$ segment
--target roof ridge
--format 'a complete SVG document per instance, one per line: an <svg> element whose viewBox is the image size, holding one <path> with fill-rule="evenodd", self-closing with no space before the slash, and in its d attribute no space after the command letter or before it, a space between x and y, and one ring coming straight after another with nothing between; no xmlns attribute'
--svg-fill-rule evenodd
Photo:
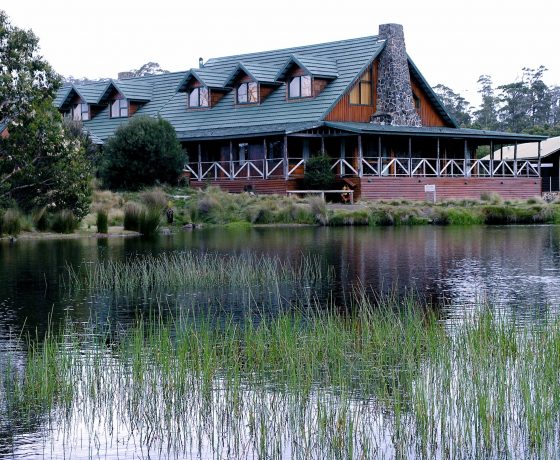
<svg viewBox="0 0 560 460"><path fill-rule="evenodd" d="M296 53L295 50L314 47L324 45L335 45L343 43L360 41L367 39L377 39L379 42L378 35L372 35L370 36L366 36L332 41L326 42L317 43L306 45L302 45L284 48L280 48L276 49L259 51L250 53L222 56L214 57L209 59L205 64L212 66L212 61L217 60L227 60L233 59L240 58L244 56L249 56L262 55L284 51L288 51L292 54Z"/></svg>

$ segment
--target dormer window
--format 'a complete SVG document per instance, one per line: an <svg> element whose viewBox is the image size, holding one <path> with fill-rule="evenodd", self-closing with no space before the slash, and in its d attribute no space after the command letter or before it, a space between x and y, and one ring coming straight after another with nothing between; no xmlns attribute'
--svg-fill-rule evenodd
<svg viewBox="0 0 560 460"><path fill-rule="evenodd" d="M247 83L242 83L238 85L237 90L237 96L236 100L238 104L247 104L258 103L258 86L257 82L245 82Z"/></svg>
<svg viewBox="0 0 560 460"><path fill-rule="evenodd" d="M71 112L71 119L77 121L87 121L90 119L89 106L87 103L78 103L73 106Z"/></svg>
<svg viewBox="0 0 560 460"><path fill-rule="evenodd" d="M116 99L111 103L110 110L110 117L113 118L128 117L129 111L129 105L127 99Z"/></svg>
<svg viewBox="0 0 560 460"><path fill-rule="evenodd" d="M290 79L288 90L288 96L290 99L312 97L312 91L311 76L307 75L303 75L301 76L297 76Z"/></svg>
<svg viewBox="0 0 560 460"><path fill-rule="evenodd" d="M208 107L209 105L209 92L207 87L202 86L198 87L192 89L189 93L188 102L189 108L193 108Z"/></svg>

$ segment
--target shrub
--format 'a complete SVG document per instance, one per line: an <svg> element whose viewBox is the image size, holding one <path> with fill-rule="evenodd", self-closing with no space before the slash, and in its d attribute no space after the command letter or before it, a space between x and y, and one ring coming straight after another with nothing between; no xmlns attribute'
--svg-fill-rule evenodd
<svg viewBox="0 0 560 460"><path fill-rule="evenodd" d="M140 231L140 222L143 211L143 209L141 205L135 202L127 202L124 208L124 216L123 225L125 230L136 231Z"/></svg>
<svg viewBox="0 0 560 460"><path fill-rule="evenodd" d="M0 234L4 233L5 234L16 236L21 232L22 226L22 217L20 213L17 209L7 209L1 218Z"/></svg>
<svg viewBox="0 0 560 460"><path fill-rule="evenodd" d="M497 193L495 192L483 192L480 197L481 202L482 201L489 202L493 204L501 204L503 201L502 197Z"/></svg>
<svg viewBox="0 0 560 460"><path fill-rule="evenodd" d="M78 225L78 221L72 211L66 209L57 212L52 215L52 218L50 223L50 227L54 232L67 234L72 232L77 229Z"/></svg>
<svg viewBox="0 0 560 460"><path fill-rule="evenodd" d="M366 210L358 210L356 211L341 211L333 213L329 218L329 226L348 226L369 225L369 216Z"/></svg>
<svg viewBox="0 0 560 460"><path fill-rule="evenodd" d="M370 213L369 224L373 226L389 226L394 225L394 219L392 215L388 211L384 209L373 209Z"/></svg>
<svg viewBox="0 0 560 460"><path fill-rule="evenodd" d="M141 187L153 185L157 182L163 182L174 183L179 177L186 157L176 136L175 130L169 122L162 119L156 119L149 117L135 117L129 122L121 126L108 141L104 149L99 174L106 186L113 189L121 189L136 190Z"/></svg>
<svg viewBox="0 0 560 460"><path fill-rule="evenodd" d="M331 159L325 154L313 157L306 161L304 179L304 186L309 189L317 189L321 190L331 188L335 181L335 174L331 168Z"/></svg>
<svg viewBox="0 0 560 460"><path fill-rule="evenodd" d="M97 231L99 233L105 234L108 233L108 213L106 209L100 209L97 213L97 217L96 221Z"/></svg>
<svg viewBox="0 0 560 460"><path fill-rule="evenodd" d="M34 211L32 216L34 225L37 231L46 231L48 228L48 214L45 206L41 208Z"/></svg>

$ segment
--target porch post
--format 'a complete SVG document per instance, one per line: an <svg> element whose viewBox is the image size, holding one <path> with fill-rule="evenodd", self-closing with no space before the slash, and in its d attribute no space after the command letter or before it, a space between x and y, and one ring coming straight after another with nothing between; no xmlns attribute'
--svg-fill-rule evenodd
<svg viewBox="0 0 560 460"><path fill-rule="evenodd" d="M284 136L283 155L283 163L284 175L286 181L288 178L288 146L287 141L288 143L288 139L287 135Z"/></svg>
<svg viewBox="0 0 560 460"><path fill-rule="evenodd" d="M363 177L363 154L362 139L361 135L358 135L358 174L360 178Z"/></svg>
<svg viewBox="0 0 560 460"><path fill-rule="evenodd" d="M202 144L198 143L198 180L200 181L202 177L202 173L201 152L201 145Z"/></svg>
<svg viewBox="0 0 560 460"><path fill-rule="evenodd" d="M325 153L324 137L325 136L321 135L321 154L324 155Z"/></svg>
<svg viewBox="0 0 560 460"><path fill-rule="evenodd" d="M436 176L439 177L440 177L441 172L440 165L440 139L441 138L437 137L436 154Z"/></svg>
<svg viewBox="0 0 560 460"><path fill-rule="evenodd" d="M493 173L494 167L493 169L494 163L494 153L493 142L494 141L490 140L490 177L493 177L494 174Z"/></svg>
<svg viewBox="0 0 560 460"><path fill-rule="evenodd" d="M464 177L469 177L470 174L468 170L468 142L466 138L464 141Z"/></svg>
<svg viewBox="0 0 560 460"><path fill-rule="evenodd" d="M412 177L412 139L410 136L408 139L408 162L409 176Z"/></svg>
<svg viewBox="0 0 560 460"><path fill-rule="evenodd" d="M262 170L263 178L266 179L268 178L268 170L267 151L267 147L266 138L264 138L263 141L263 168Z"/></svg>
<svg viewBox="0 0 560 460"><path fill-rule="evenodd" d="M229 143L229 166L230 176L230 180L233 180L234 176L233 156L233 145L231 140Z"/></svg>
<svg viewBox="0 0 560 460"><path fill-rule="evenodd" d="M517 149L518 145L516 140L514 147L514 177L517 177L518 175L518 170L517 153Z"/></svg>
<svg viewBox="0 0 560 460"><path fill-rule="evenodd" d="M381 141L381 137L379 134L378 139L378 175L381 176L382 174L382 158Z"/></svg>
<svg viewBox="0 0 560 460"><path fill-rule="evenodd" d="M539 141L538 144L538 176L541 177L541 141Z"/></svg>

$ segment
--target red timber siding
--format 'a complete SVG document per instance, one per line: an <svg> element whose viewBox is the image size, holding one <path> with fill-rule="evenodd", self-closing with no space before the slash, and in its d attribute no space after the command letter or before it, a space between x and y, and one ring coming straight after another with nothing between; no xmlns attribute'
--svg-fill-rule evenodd
<svg viewBox="0 0 560 460"><path fill-rule="evenodd" d="M131 102L129 105L129 117L132 117L141 106L141 104Z"/></svg>
<svg viewBox="0 0 560 460"><path fill-rule="evenodd" d="M425 93L413 77L411 75L411 84L413 92L420 101L420 106L417 111L422 121L422 126L439 127L444 127L448 125L445 122L437 112Z"/></svg>
<svg viewBox="0 0 560 460"><path fill-rule="evenodd" d="M369 106L350 104L350 93L353 87L348 90L325 118L325 121L367 122L369 122L373 113L374 115L377 101L377 83L377 61L376 61L362 74L361 74L356 84L359 84L359 79L367 72L371 71L373 66L372 80L372 84L373 98L372 96L373 105Z"/></svg>
<svg viewBox="0 0 560 460"><path fill-rule="evenodd" d="M286 194L287 190L293 190L297 189L297 181L293 180L275 179L239 179L231 180L224 178L225 179L208 180L201 181L191 180L189 185L193 188L201 188L206 185L216 186L227 192L239 193L244 191L244 187L250 185L252 186L254 192L258 194Z"/></svg>
<svg viewBox="0 0 560 460"><path fill-rule="evenodd" d="M479 199L482 193L490 193L494 192L500 195L505 199L525 199L541 195L541 178L458 178L453 178L377 177L363 177L361 181L361 200L396 199L394 198L422 201L426 200L425 185L432 184L436 186L436 200L472 198Z"/></svg>

